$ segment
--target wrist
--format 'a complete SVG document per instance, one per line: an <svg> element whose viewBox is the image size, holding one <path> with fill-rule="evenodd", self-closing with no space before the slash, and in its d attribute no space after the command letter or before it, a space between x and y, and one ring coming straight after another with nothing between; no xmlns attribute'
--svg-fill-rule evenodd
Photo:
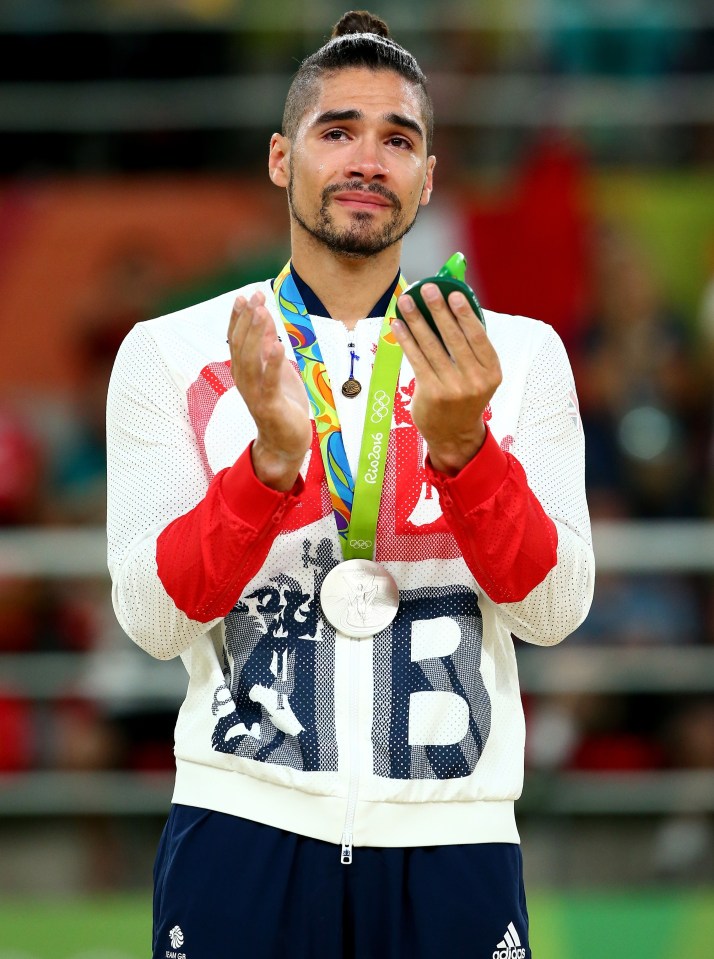
<svg viewBox="0 0 714 959"><path fill-rule="evenodd" d="M429 457L432 467L439 472L451 477L457 475L467 464L471 462L478 453L483 445L486 438L486 430L484 425L478 436L465 438L455 442L431 445L427 442Z"/></svg>
<svg viewBox="0 0 714 959"><path fill-rule="evenodd" d="M293 487L299 475L304 456L297 457L266 446L258 437L251 446L251 456L254 472L259 481L270 488L280 492L287 492Z"/></svg>

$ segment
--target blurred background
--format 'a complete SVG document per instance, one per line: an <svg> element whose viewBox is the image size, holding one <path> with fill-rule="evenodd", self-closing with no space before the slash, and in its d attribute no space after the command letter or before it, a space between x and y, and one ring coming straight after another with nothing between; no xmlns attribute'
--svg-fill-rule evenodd
<svg viewBox="0 0 714 959"><path fill-rule="evenodd" d="M596 595L590 618L563 646L545 650L517 646L529 732L526 783L520 815L537 959L670 959L714 951L714 7L707 0L384 0L373 6L430 76L437 117L435 196L406 243L406 277L433 273L456 248L467 254L470 280L487 308L545 319L561 333L573 362L587 449L587 478L598 562ZM172 723L186 683L181 662L157 663L134 648L112 619L105 562L104 410L108 377L119 342L134 323L278 272L288 253L285 197L266 176L267 147L297 62L323 42L346 5L326 0L260 3L229 0L3 0L0 4L0 959L141 959L149 953L151 864L172 789Z"/></svg>

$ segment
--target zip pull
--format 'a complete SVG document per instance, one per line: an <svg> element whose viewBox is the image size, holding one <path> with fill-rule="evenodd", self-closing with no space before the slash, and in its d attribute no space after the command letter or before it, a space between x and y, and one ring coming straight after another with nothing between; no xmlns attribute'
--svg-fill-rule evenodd
<svg viewBox="0 0 714 959"><path fill-rule="evenodd" d="M352 834L344 834L342 838L341 855L341 863L344 865L348 865L352 863L353 854L352 839Z"/></svg>

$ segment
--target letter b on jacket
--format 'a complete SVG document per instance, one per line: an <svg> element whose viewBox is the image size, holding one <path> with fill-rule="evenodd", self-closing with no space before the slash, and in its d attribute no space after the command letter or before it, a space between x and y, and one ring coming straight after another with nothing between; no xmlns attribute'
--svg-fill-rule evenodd
<svg viewBox="0 0 714 959"><path fill-rule="evenodd" d="M449 779L466 777L474 771L490 731L490 702L480 671L482 619L475 592L451 587L406 591L402 593L400 611L391 629L375 640L374 771L376 775L397 779Z"/></svg>

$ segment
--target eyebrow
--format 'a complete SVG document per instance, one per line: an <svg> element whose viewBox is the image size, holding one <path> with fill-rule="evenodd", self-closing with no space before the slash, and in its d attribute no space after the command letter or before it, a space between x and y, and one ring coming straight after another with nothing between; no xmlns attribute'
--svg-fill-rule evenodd
<svg viewBox="0 0 714 959"><path fill-rule="evenodd" d="M317 126L347 121L351 121L364 119L364 112L354 109L329 110L322 113L314 120L313 125ZM425 139L422 127L412 118L394 112L383 115L382 119L387 123L409 130L421 139Z"/></svg>

